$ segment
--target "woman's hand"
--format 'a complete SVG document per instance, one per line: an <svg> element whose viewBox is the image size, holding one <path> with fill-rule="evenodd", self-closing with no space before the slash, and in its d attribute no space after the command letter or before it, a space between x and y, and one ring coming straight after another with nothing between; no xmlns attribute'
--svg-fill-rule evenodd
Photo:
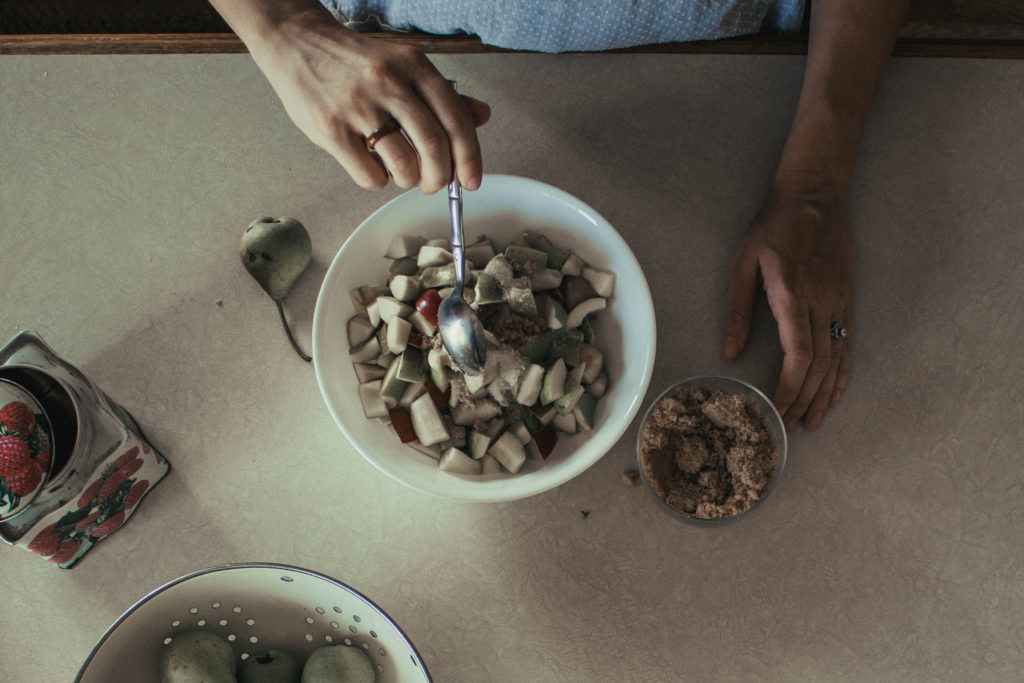
<svg viewBox="0 0 1024 683"><path fill-rule="evenodd" d="M382 188L391 176L402 189L418 185L424 193L434 193L451 181L453 166L466 189L478 189L482 175L481 151L475 128L488 120L491 111L485 103L458 94L419 49L363 36L344 28L318 4L292 2L288 11L266 12L260 21L246 25L246 15L239 13L240 33L294 123L310 140L334 156L356 182L364 188ZM367 149L366 137L394 119L402 130L380 138L372 151Z"/></svg>
<svg viewBox="0 0 1024 683"><path fill-rule="evenodd" d="M849 333L853 332L855 252L848 215L848 199L843 191L834 191L813 176L776 179L767 202L751 224L735 258L731 276L725 336L725 356L734 358L747 346L758 287L763 286L776 321L784 357L778 384L773 400L788 429L793 429L801 418L810 429L818 428L827 409L837 404L850 374L850 339L833 339L829 330L835 321L844 325Z"/></svg>

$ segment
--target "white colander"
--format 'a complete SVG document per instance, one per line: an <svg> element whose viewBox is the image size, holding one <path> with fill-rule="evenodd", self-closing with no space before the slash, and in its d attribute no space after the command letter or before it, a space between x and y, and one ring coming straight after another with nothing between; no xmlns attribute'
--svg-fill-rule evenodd
<svg viewBox="0 0 1024 683"><path fill-rule="evenodd" d="M223 635L233 648L240 661L271 648L287 649L302 660L323 645L344 645L358 647L369 656L376 671L376 683L431 682L427 668L412 643L386 613L359 592L334 579L306 569L271 563L230 564L198 571L164 585L140 600L116 621L100 639L75 679L80 683L107 683L111 681L158 682L158 653L179 633L199 628Z"/></svg>

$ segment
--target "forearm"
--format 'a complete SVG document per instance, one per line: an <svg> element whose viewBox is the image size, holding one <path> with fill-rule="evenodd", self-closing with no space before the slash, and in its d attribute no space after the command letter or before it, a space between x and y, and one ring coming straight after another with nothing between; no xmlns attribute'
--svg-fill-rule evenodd
<svg viewBox="0 0 1024 683"><path fill-rule="evenodd" d="M316 0L209 0L211 4L252 52L254 48L268 41L281 38L289 32L289 27L300 25L306 27L324 26L337 36L339 32L339 25L325 8Z"/></svg>
<svg viewBox="0 0 1024 683"><path fill-rule="evenodd" d="M811 177L841 191L846 191L852 178L861 139L885 64L891 52L910 0L815 0L812 9L807 63L803 85L793 125L783 152L776 180Z"/></svg>

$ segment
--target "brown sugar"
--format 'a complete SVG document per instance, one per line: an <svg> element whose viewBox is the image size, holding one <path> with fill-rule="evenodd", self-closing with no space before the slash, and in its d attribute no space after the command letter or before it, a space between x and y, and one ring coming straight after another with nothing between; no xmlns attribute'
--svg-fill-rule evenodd
<svg viewBox="0 0 1024 683"><path fill-rule="evenodd" d="M640 445L642 468L655 493L674 509L701 518L715 519L733 516L750 508L769 490L774 480L779 454L766 417L755 402L741 395L720 390L692 387L679 389L655 405L643 427Z"/></svg>

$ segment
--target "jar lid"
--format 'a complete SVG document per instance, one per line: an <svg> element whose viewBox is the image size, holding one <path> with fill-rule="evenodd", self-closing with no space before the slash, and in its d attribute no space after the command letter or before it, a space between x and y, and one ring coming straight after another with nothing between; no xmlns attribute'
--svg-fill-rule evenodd
<svg viewBox="0 0 1024 683"><path fill-rule="evenodd" d="M32 394L18 384L0 377L0 520L8 520L28 508L49 478L53 460L53 436L51 424L44 410Z"/></svg>

